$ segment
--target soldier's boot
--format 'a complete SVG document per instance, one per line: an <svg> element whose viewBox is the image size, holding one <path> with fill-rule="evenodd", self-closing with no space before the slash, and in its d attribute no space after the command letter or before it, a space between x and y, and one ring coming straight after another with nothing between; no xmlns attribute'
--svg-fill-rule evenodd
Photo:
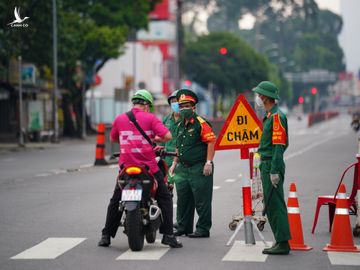
<svg viewBox="0 0 360 270"><path fill-rule="evenodd" d="M289 241L282 241L284 242L279 242L274 246L270 248L265 250L264 248L263 253L263 254L276 255L288 255L290 251L290 246L288 242Z"/></svg>

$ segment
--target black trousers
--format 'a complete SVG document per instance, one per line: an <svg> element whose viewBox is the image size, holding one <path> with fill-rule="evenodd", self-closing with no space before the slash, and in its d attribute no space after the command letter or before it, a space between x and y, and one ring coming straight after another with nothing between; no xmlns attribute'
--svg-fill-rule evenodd
<svg viewBox="0 0 360 270"><path fill-rule="evenodd" d="M164 175L160 170L154 174L154 176L158 183L158 187L156 195L156 199L162 212L163 222L160 228L160 233L164 234L173 235L173 205L172 198L164 181ZM120 223L122 212L119 211L119 203L121 199L121 190L117 184L116 185L114 191L107 209L107 214L106 219L105 226L102 231L102 235L109 235L114 238Z"/></svg>

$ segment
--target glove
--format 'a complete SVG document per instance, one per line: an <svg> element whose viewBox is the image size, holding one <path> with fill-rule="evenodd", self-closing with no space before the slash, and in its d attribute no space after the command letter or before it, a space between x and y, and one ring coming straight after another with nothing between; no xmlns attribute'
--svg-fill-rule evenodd
<svg viewBox="0 0 360 270"><path fill-rule="evenodd" d="M270 174L270 179L272 183L272 184L276 189L277 187L277 186L280 180L279 174Z"/></svg>
<svg viewBox="0 0 360 270"><path fill-rule="evenodd" d="M174 172L177 164L173 162L169 169L168 168L168 173L170 177L173 177L174 176Z"/></svg>
<svg viewBox="0 0 360 270"><path fill-rule="evenodd" d="M207 162L204 166L203 170L203 174L206 176L207 176L211 175L213 170L212 165L213 164L209 164Z"/></svg>

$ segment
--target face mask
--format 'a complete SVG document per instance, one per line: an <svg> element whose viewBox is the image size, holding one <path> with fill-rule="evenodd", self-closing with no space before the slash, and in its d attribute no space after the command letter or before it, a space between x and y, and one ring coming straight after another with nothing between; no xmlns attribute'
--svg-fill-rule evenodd
<svg viewBox="0 0 360 270"><path fill-rule="evenodd" d="M257 95L256 94L255 100L255 104L256 102L257 106L261 108L264 107L264 103L261 98Z"/></svg>
<svg viewBox="0 0 360 270"><path fill-rule="evenodd" d="M184 108L180 110L181 117L186 118L184 119L189 119L193 116L194 112L192 108Z"/></svg>
<svg viewBox="0 0 360 270"><path fill-rule="evenodd" d="M175 102L171 103L171 108L173 112L178 113L179 113L179 106L178 102Z"/></svg>

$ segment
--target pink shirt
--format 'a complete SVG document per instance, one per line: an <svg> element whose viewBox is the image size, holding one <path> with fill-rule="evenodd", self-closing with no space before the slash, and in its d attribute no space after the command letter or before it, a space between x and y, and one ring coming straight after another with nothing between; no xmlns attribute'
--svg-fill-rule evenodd
<svg viewBox="0 0 360 270"><path fill-rule="evenodd" d="M120 153L119 164L130 165L132 164L137 165L148 165L151 173L156 173L159 169L155 159L156 157L152 147L138 130L125 113L116 117L115 121L114 121L110 135L111 139L120 143ZM164 137L169 131L154 114L142 111L138 108L133 108L132 111L138 123L152 141L155 136Z"/></svg>

